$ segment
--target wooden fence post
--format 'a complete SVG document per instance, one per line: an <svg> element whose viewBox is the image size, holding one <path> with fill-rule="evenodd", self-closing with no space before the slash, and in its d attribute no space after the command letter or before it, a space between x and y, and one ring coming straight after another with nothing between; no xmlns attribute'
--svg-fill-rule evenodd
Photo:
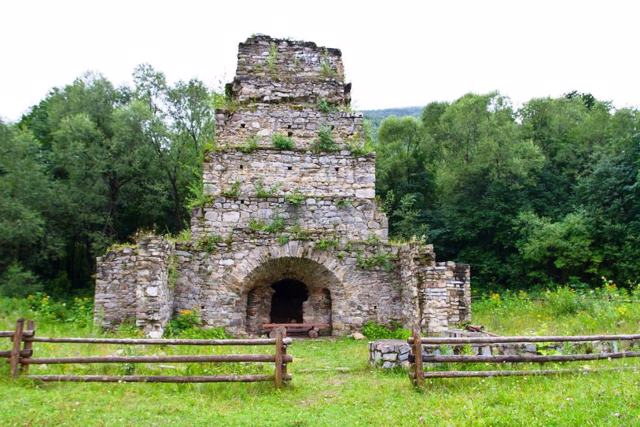
<svg viewBox="0 0 640 427"><path fill-rule="evenodd" d="M11 350L9 364L10 362L10 376L13 378L17 378L19 374L20 360L21 346L23 337L24 323L24 319L21 318L17 320L16 325L15 331L13 337L13 345Z"/></svg>
<svg viewBox="0 0 640 427"><path fill-rule="evenodd" d="M283 328L277 328L275 332L275 345L276 349L275 354L275 367L274 382L276 388L282 388L284 372L283 367L283 345L284 333Z"/></svg>
<svg viewBox="0 0 640 427"><path fill-rule="evenodd" d="M31 358L32 355L33 341L29 340L25 342L23 348L26 354L23 359ZM27 329L30 333L30 338L34 338L36 329L35 326L35 322L32 320L27 320ZM29 364L21 362L21 373L28 374Z"/></svg>
<svg viewBox="0 0 640 427"><path fill-rule="evenodd" d="M424 374L423 370L422 349L422 344L420 334L420 330L417 326L413 328L413 343L414 363L413 367L414 375L414 384L421 389L424 385Z"/></svg>

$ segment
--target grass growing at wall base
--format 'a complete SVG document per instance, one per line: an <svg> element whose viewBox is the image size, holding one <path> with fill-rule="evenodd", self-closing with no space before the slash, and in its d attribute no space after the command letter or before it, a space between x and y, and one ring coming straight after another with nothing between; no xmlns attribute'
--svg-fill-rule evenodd
<svg viewBox="0 0 640 427"><path fill-rule="evenodd" d="M267 426L419 426L423 425L446 426L596 426L638 425L640 421L640 373L636 371L610 372L547 377L430 380L423 393L414 390L403 370L385 372L367 365L367 341L327 338L315 340L297 340L288 349L295 359L288 369L293 375L293 382L282 391L274 390L271 384L207 384L184 385L156 384L38 384L25 380L8 382L6 364L0 364L0 425L74 426L79 425L155 426L159 425L218 426L254 425ZM640 304L623 301L628 297L612 298L595 293L592 306L583 305L565 311L568 296L552 292L548 295L503 294L484 298L474 304L474 323L485 324L498 333L535 333L539 334L616 333L637 332L640 324ZM173 367L135 365L107 367L96 365L86 369L76 365L31 368L34 373L130 373L195 373L240 372L271 373L272 364L256 367L239 364ZM40 336L89 336L102 334L89 324L80 325L44 315L36 303L34 312L26 302L0 299L0 329L10 329L18 315L37 319ZM89 350L82 346L35 343L36 356L84 354L116 354L118 346L98 345ZM134 354L187 353L240 352L243 348L168 348L139 346L132 349ZM640 366L637 360L569 364L574 367ZM129 336L136 331L124 328L118 335ZM255 347L251 352L269 352L271 348ZM6 349L8 339L0 341ZM524 369L537 369L527 364Z"/></svg>

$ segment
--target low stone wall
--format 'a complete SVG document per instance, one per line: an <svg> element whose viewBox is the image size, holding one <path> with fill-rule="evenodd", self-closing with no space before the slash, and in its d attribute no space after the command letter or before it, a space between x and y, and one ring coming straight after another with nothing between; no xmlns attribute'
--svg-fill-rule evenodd
<svg viewBox="0 0 640 427"><path fill-rule="evenodd" d="M525 356L549 354L588 354L609 353L629 350L640 346L640 341L595 341L568 343L511 343L486 345L482 344L454 345L423 345L422 356L433 355L476 355L480 356L503 355L521 355ZM369 343L369 363L373 366L389 369L398 367L409 368L408 358L412 348L405 340L378 340ZM443 335L451 337L481 337L490 335L483 333L476 333L460 330L449 330Z"/></svg>

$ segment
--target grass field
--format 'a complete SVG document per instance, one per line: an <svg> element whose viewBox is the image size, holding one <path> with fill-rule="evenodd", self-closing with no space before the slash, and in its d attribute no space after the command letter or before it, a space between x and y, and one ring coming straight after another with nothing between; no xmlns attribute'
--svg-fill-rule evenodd
<svg viewBox="0 0 640 427"><path fill-rule="evenodd" d="M367 366L367 342L342 339L296 340L289 349L295 360L289 369L293 376L293 382L282 390L274 390L271 384L207 384L185 385L155 384L36 384L26 380L8 381L6 365L0 369L0 425L64 426L68 425L151 426L163 425L214 426L226 425L275 426L407 425L538 426L571 425L640 425L640 370L583 374L557 377L428 380L425 392L415 391L404 371L384 372ZM570 293L541 294L534 300L523 294L492 296L474 304L474 323L486 325L492 331L507 334L521 333L526 334L619 333L640 331L640 310L632 295L614 295L611 290L584 297ZM40 336L86 336L100 334L89 325L80 326L74 321L63 322L25 309L26 305L0 300L0 329L11 329L18 315L36 319ZM151 366L99 366L87 367L71 366L32 367L33 373L174 373L174 368ZM61 355L115 354L120 347L102 345L90 347L78 345L36 343L35 350L38 357ZM135 354L182 353L240 352L239 348L153 348L135 347ZM572 367L640 366L640 360L576 363ZM235 364L221 369L248 372L271 372L271 365L256 369ZM185 365L181 373L217 372L217 367ZM272 348L256 348L251 351L268 351ZM130 335L132 331L121 331L120 335ZM8 339L2 347L7 350Z"/></svg>

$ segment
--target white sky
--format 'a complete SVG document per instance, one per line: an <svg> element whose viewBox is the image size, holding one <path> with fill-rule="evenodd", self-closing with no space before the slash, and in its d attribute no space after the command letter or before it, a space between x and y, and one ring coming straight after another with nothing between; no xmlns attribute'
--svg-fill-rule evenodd
<svg viewBox="0 0 640 427"><path fill-rule="evenodd" d="M470 91L479 93L498 90L517 105L535 96L559 96L571 90L591 92L598 98L612 101L616 107L640 106L640 23L640 1L503 0L441 1L243 1L239 0L207 1L124 1L4 0L0 2L0 117L13 121L44 97L50 88L67 84L87 70L100 72L116 84L129 82L134 66L147 62L166 74L170 81L198 77L214 88L233 78L238 43L255 33L306 40L342 49L348 81L353 82L353 99L356 109L367 109L422 105L435 100L453 100Z"/></svg>

